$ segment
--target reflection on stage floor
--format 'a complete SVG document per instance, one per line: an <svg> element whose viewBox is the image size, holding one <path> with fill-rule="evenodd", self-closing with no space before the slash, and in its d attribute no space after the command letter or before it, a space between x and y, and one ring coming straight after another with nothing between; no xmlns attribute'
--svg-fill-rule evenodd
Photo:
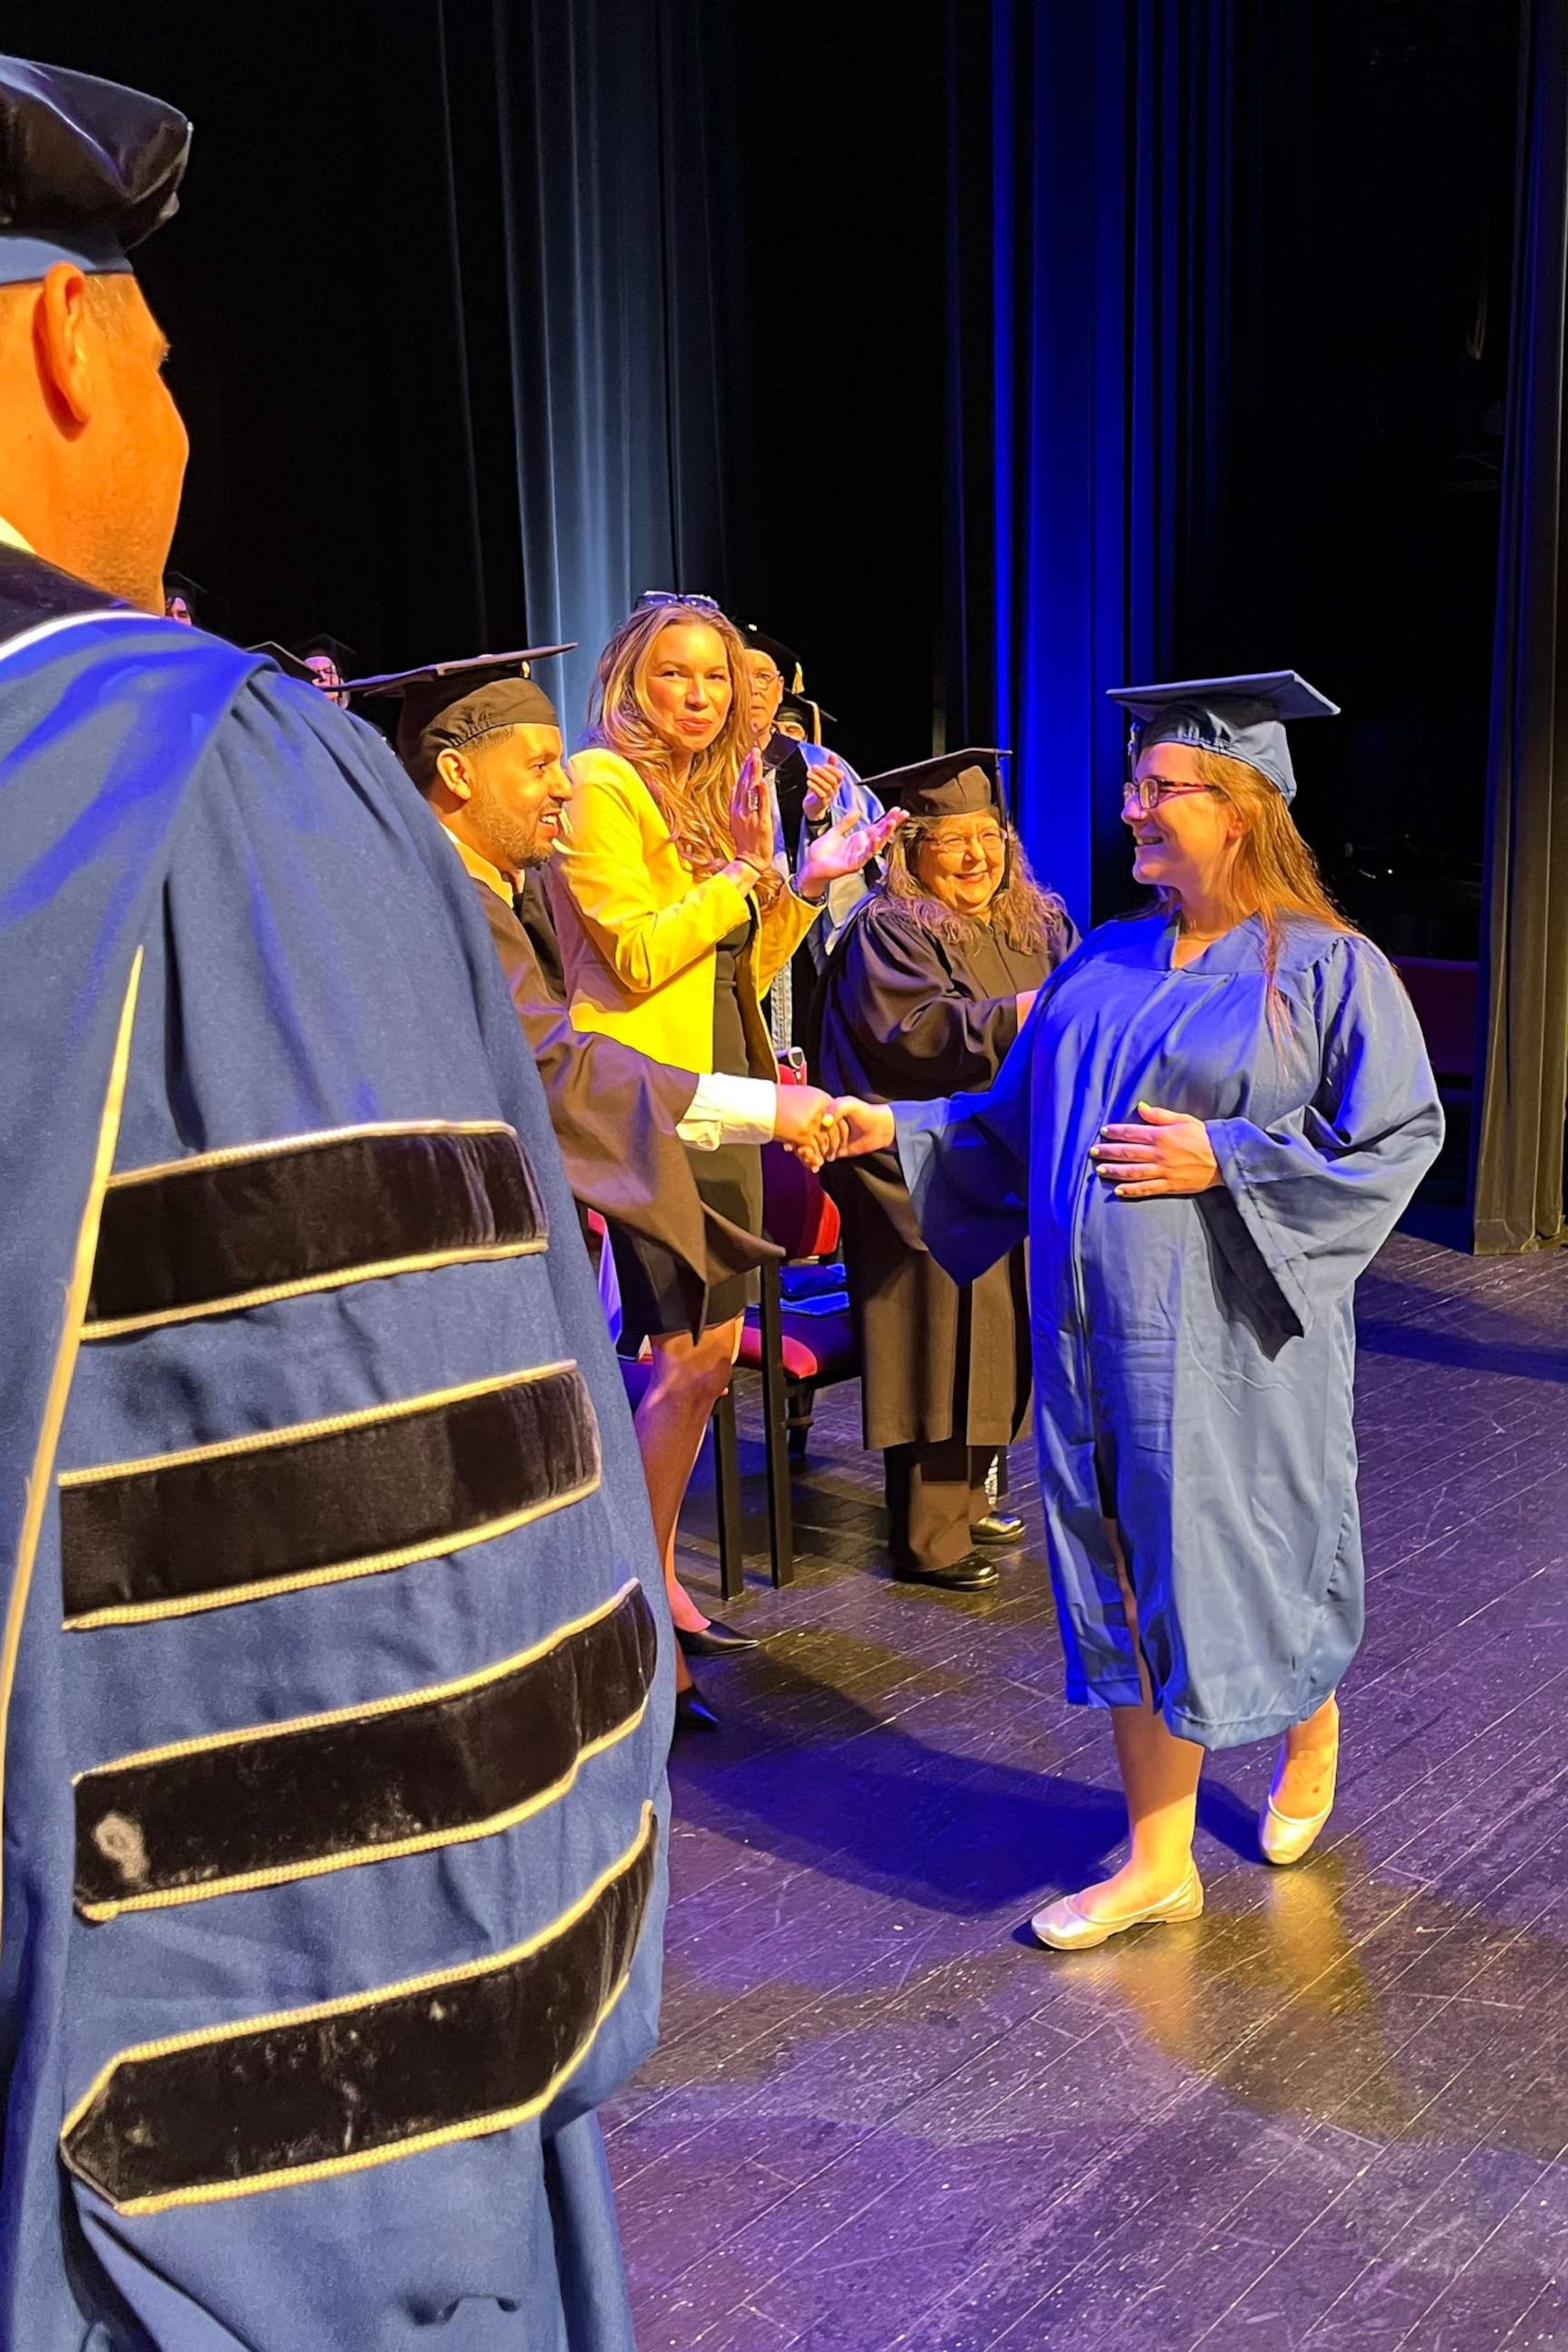
<svg viewBox="0 0 1568 2352"><path fill-rule="evenodd" d="M1104 1720L1064 1706L1031 1464L1016 1450L1012 1495L1033 1533L994 1596L942 1596L886 1581L876 1462L859 1452L857 1390L825 1398L809 1465L796 1479L800 1581L723 1612L768 1642L746 1661L701 1674L725 1729L679 1748L665 2040L607 2124L645 2352L991 2352L1087 2345L1100 2352L1501 2352L1568 2344L1568 1255L1479 1263L1401 1236L1362 1286L1361 1435L1369 1579L1369 1638L1347 1686L1340 1805L1320 1851L1292 1874L1258 1863L1252 1825L1272 1759L1251 1749L1216 1759L1200 1808L1205 1917L1064 1959L1035 1948L1021 1926L1033 1906L1097 1873L1121 1829ZM717 1607L715 1550L698 1499L684 1555L694 1590ZM752 1568L764 1559L760 1443L745 1444Z"/></svg>

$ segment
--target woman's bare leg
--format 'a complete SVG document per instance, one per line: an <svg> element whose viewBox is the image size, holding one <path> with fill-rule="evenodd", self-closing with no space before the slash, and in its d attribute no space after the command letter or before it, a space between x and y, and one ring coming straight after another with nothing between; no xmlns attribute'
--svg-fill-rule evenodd
<svg viewBox="0 0 1568 2352"><path fill-rule="evenodd" d="M1075 1906L1089 1916L1119 1916L1142 1909L1176 1892L1191 1868L1196 1796L1204 1753L1200 1745L1174 1735L1152 1710L1148 1676L1137 1634L1136 1606L1117 1527L1108 1522L1139 1667L1142 1704L1110 1709L1128 1814L1131 1848L1128 1859L1111 1876L1079 1892Z"/></svg>
<svg viewBox="0 0 1568 2352"><path fill-rule="evenodd" d="M1309 1821L1331 1801L1340 1727L1337 1696L1331 1696L1309 1719L1286 1732L1283 1751L1276 1769L1271 1795L1278 1811L1292 1821Z"/></svg>
<svg viewBox="0 0 1568 2352"><path fill-rule="evenodd" d="M709 1622L675 1575L675 1551L679 1515L711 1412L728 1383L740 1341L741 1319L707 1328L696 1340L688 1334L662 1335L651 1339L652 1372L634 1420L672 1616L678 1628L700 1632ZM689 1687L691 1677L678 1653L678 1687Z"/></svg>

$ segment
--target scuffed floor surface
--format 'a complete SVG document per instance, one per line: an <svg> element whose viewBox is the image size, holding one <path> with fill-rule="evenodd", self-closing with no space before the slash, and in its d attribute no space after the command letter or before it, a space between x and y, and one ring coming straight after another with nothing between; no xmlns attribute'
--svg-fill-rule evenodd
<svg viewBox="0 0 1568 2352"><path fill-rule="evenodd" d="M768 1641L754 1658L700 1672L726 1728L679 1746L665 2040L607 2123L644 2351L1036 2352L1071 2346L1122 2352L1496 2352L1568 2344L1568 1255L1482 1264L1399 1237L1361 1288L1363 1490L1370 1578L1368 1642L1347 1686L1340 1805L1319 1853L1292 1874L1258 1864L1252 1826L1272 1758L1250 1748L1219 1758L1205 1780L1199 1844L1206 1916L1063 1959L1020 1937L1030 1909L1100 1872L1121 1827L1104 1718L1065 1706L1028 1451L1014 1453L1014 1496L1032 1532L995 1597L962 1599L892 1586L883 1572L877 1463L858 1451L858 1391L829 1392L796 1491L799 1583L778 1596L759 1581L765 1529L752 1518L749 1598L725 1613ZM716 1607L716 1570L700 1499L686 1558L695 1588ZM745 1444L749 1508L761 1509L760 1446Z"/></svg>

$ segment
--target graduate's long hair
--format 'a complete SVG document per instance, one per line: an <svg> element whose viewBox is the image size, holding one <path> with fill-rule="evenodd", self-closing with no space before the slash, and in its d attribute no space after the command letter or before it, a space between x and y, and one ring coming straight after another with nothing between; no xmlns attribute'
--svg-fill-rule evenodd
<svg viewBox="0 0 1568 2352"><path fill-rule="evenodd" d="M704 605L672 604L637 607L616 630L601 655L590 705L588 742L616 752L636 769L663 816L680 858L695 874L705 877L727 866L735 856L728 813L742 762L751 749L750 684L742 636L727 616ZM715 740L695 755L685 781L675 781L668 748L655 721L647 689L658 640L667 628L684 625L703 626L720 637L732 688L729 713ZM761 877L756 894L760 904L767 905L784 886L771 871Z"/></svg>
<svg viewBox="0 0 1568 2352"><path fill-rule="evenodd" d="M949 945L961 947L984 930L1016 952L1034 954L1048 951L1059 961L1071 933L1065 902L1036 881L1016 833L1010 824L1003 824L1006 844L1003 881L982 915L968 915L933 898L918 880L914 855L933 824L909 819L894 835L883 853L884 873L879 894Z"/></svg>
<svg viewBox="0 0 1568 2352"><path fill-rule="evenodd" d="M1306 918L1342 934L1355 929L1334 904L1322 881L1314 854L1298 829L1286 799L1276 784L1247 762L1204 750L1194 750L1194 760L1199 780L1237 810L1245 822L1226 881L1227 893L1241 920L1255 913L1262 918L1265 929L1265 961L1271 1006L1275 996L1277 970L1291 917ZM1179 914L1180 901L1176 892L1163 887L1154 894L1167 919Z"/></svg>

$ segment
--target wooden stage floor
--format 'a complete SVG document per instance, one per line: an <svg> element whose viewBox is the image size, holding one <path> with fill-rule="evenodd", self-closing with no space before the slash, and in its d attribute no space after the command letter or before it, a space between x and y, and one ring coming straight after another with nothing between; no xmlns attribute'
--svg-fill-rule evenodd
<svg viewBox="0 0 1568 2352"><path fill-rule="evenodd" d="M1210 1906L1199 1924L1142 1932L1073 1958L1045 1954L1019 1934L1032 1907L1096 1874L1120 1835L1104 1718L1066 1706L1027 1449L1015 1452L1015 1489L1035 1534L993 1598L933 1595L885 1580L876 1464L858 1451L858 1390L825 1398L812 1464L796 1482L801 1580L782 1596L758 1585L731 1616L769 1639L761 1654L700 1675L726 1728L678 1747L665 2039L607 2124L643 2350L900 2352L1174 2351L1501 2352L1568 2343L1568 1255L1480 1264L1401 1236L1361 1288L1363 1490L1370 1576L1368 1642L1346 1686L1341 1803L1321 1850L1293 1874L1258 1863L1252 1826L1272 1758L1251 1748L1221 1756L1205 1780L1199 1854ZM715 1606L716 1576L699 1505L688 1559L694 1584Z"/></svg>

